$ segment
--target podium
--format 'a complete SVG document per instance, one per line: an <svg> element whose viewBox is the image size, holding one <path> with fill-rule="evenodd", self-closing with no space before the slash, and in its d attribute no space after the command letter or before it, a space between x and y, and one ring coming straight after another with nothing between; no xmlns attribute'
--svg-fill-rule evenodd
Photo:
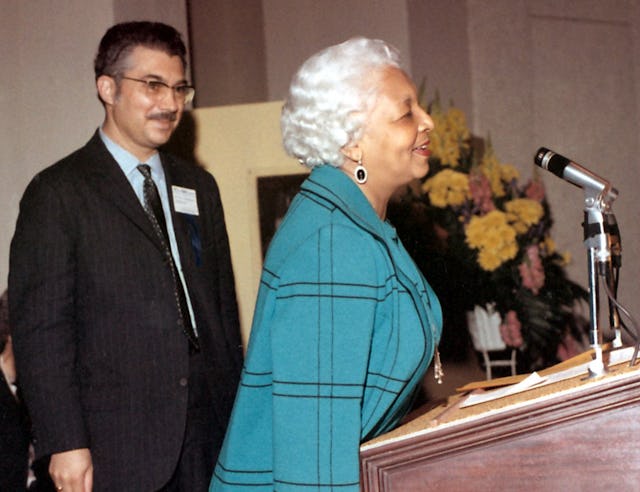
<svg viewBox="0 0 640 492"><path fill-rule="evenodd" d="M463 407L468 394L462 393L448 398L447 402L425 412L409 422L361 446L361 488L364 492L481 491L561 491L566 492L594 490L630 491L640 490L640 366L629 367L628 363L611 366L609 372L597 378L581 375L473 406Z"/></svg>

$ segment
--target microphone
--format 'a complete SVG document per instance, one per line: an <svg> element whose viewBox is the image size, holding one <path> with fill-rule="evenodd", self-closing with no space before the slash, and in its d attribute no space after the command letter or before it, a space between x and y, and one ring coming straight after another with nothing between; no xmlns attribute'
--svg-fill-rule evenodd
<svg viewBox="0 0 640 492"><path fill-rule="evenodd" d="M561 178L579 187L601 193L605 191L608 196L609 201L613 201L618 195L618 191L612 187L610 182L569 159L550 150L544 147L540 147L536 153L534 160L536 165L551 172Z"/></svg>
<svg viewBox="0 0 640 492"><path fill-rule="evenodd" d="M599 264L600 273L606 273L611 268L612 250L613 245L616 263L620 258L619 254L620 250L619 234L615 217L611 212L611 205L618 195L618 191L611 186L610 182L567 158L541 146L536 153L534 160L535 164L555 174L565 180L585 190L585 219L583 225L584 229L585 245L594 252Z"/></svg>

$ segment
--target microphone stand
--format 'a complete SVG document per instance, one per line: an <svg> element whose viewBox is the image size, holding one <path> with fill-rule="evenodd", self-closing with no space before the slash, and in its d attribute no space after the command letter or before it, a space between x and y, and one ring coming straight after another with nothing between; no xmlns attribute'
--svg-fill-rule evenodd
<svg viewBox="0 0 640 492"><path fill-rule="evenodd" d="M617 196L617 192L613 189L597 190L585 188L585 200L584 242L587 252L589 283L590 331L589 336L590 343L594 350L594 359L588 364L589 377L595 377L600 376L608 372L608 367L604 360L602 344L603 339L599 324L599 276L603 276L608 283L612 277L611 272L611 237L609 233L609 224L606 218L610 215L611 204Z"/></svg>

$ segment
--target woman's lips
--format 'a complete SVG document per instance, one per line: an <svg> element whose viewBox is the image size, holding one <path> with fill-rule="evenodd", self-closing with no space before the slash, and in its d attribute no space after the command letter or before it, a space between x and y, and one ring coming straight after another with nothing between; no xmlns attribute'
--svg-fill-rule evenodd
<svg viewBox="0 0 640 492"><path fill-rule="evenodd" d="M429 149L428 148L429 141L428 141L412 149L412 151L424 156L429 157L431 153Z"/></svg>

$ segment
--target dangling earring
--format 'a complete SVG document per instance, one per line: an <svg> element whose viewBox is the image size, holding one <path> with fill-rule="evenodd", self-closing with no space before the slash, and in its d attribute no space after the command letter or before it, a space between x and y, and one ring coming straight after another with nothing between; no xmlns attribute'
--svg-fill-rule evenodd
<svg viewBox="0 0 640 492"><path fill-rule="evenodd" d="M354 177L357 183L362 184L366 183L368 178L368 174L366 168L362 166L362 160L361 158L358 160L358 164L354 170Z"/></svg>

